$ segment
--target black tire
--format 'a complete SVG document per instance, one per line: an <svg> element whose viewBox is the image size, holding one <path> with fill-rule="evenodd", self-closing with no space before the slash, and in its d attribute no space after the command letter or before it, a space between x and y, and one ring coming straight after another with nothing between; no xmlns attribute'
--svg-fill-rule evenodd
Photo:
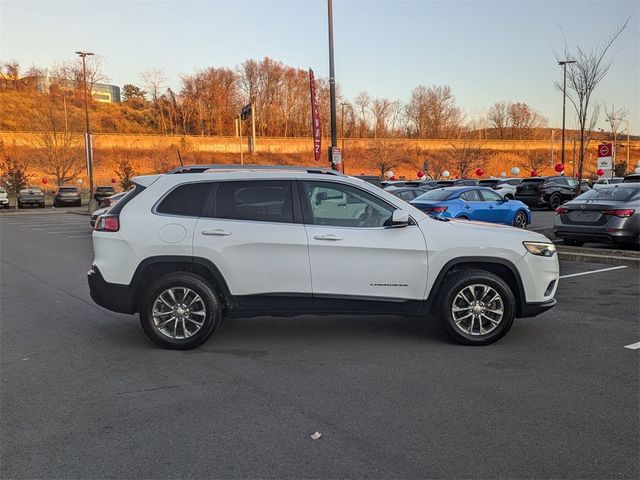
<svg viewBox="0 0 640 480"><path fill-rule="evenodd" d="M205 280L195 274L180 272L164 275L149 285L143 293L139 316L142 327L149 338L158 345L166 349L181 350L193 349L207 341L213 334L220 323L222 308L220 301L215 293ZM188 288L199 296L204 306L205 314L201 327L191 336L183 338L172 338L166 334L161 332L154 321L153 308L158 296L171 288ZM176 319L175 323L179 325L175 333L179 332L182 328Z"/></svg>
<svg viewBox="0 0 640 480"><path fill-rule="evenodd" d="M40 209L41 208L45 208L45 204L43 203L42 203L38 205Z"/></svg>
<svg viewBox="0 0 640 480"><path fill-rule="evenodd" d="M464 215L461 215L455 218L459 219L468 220L470 219L468 217Z"/></svg>
<svg viewBox="0 0 640 480"><path fill-rule="evenodd" d="M577 246L579 247L584 245L584 243L583 241L568 239L564 239L563 241L564 245L571 246Z"/></svg>
<svg viewBox="0 0 640 480"><path fill-rule="evenodd" d="M562 198L560 194L556 193L555 193L551 195L549 202L549 206L550 210L554 210L559 207L562 203Z"/></svg>
<svg viewBox="0 0 640 480"><path fill-rule="evenodd" d="M510 287L502 278L495 274L487 271L474 269L461 271L448 275L439 289L437 298L441 299L442 303L437 307L437 314L445 330L458 343L475 346L486 345L496 342L506 334L512 326L515 315L515 300L514 295ZM502 316L495 326L480 317L479 321L492 328L489 333L481 334L482 326L477 334L472 334L476 318L472 316L473 322L465 332L464 325L459 325L454 319L452 311L458 295L461 291L473 285L487 286L499 295L502 306ZM487 307L493 306L497 311L499 305L496 300L489 303ZM464 295L469 295L467 290Z"/></svg>
<svg viewBox="0 0 640 480"><path fill-rule="evenodd" d="M513 226L520 228L526 228L527 226L527 219L528 221L527 215L525 211L519 210L514 216Z"/></svg>

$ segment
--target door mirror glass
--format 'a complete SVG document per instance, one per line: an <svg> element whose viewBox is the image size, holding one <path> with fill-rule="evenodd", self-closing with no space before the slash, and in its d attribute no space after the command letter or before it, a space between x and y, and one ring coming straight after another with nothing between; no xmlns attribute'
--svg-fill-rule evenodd
<svg viewBox="0 0 640 480"><path fill-rule="evenodd" d="M393 211L392 216L391 227L395 228L400 227L404 227L409 225L409 214L403 210L397 209Z"/></svg>

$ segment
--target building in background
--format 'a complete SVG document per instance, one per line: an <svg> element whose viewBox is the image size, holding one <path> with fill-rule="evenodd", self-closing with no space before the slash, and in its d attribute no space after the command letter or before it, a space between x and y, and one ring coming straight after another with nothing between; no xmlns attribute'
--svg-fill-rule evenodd
<svg viewBox="0 0 640 480"><path fill-rule="evenodd" d="M23 77L19 80L27 87L33 88L41 93L46 93L50 92L52 88L64 90L71 90L75 89L75 85L73 81L49 76L30 76ZM102 83L95 83L91 89L92 95L95 101L106 103L117 103L121 102L121 90L119 86Z"/></svg>

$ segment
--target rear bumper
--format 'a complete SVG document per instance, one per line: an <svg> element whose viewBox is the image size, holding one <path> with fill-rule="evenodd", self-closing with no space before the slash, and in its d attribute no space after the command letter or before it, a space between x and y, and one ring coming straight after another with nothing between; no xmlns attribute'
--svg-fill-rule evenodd
<svg viewBox="0 0 640 480"><path fill-rule="evenodd" d="M528 303L523 304L520 311L519 318L533 317L543 313L555 306L557 303L557 299L553 299L544 302Z"/></svg>
<svg viewBox="0 0 640 480"><path fill-rule="evenodd" d="M529 195L520 195L516 194L515 199L520 201L524 203L529 206L548 206L549 204L548 200L545 199L543 195L537 195L533 196Z"/></svg>
<svg viewBox="0 0 640 480"><path fill-rule="evenodd" d="M91 297L96 303L102 307L115 312L132 314L136 312L135 303L135 289L129 285L114 284L106 282L96 266L93 264L87 274L90 293Z"/></svg>
<svg viewBox="0 0 640 480"><path fill-rule="evenodd" d="M64 203L73 204L80 203L81 199L77 197L56 197L53 202L60 203Z"/></svg>

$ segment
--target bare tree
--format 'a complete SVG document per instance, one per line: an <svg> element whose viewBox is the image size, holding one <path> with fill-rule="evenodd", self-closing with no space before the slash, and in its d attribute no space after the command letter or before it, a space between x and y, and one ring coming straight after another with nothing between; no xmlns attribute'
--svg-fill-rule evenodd
<svg viewBox="0 0 640 480"><path fill-rule="evenodd" d="M405 151L402 142L390 138L378 137L370 140L367 147L366 155L372 167L376 168L380 172L380 176L383 177L385 173L399 166Z"/></svg>
<svg viewBox="0 0 640 480"><path fill-rule="evenodd" d="M550 153L546 150L532 149L528 149L524 151L524 166L533 171L539 172L544 166L550 164Z"/></svg>
<svg viewBox="0 0 640 480"><path fill-rule="evenodd" d="M579 46L574 49L569 48L565 38L562 52L555 52L556 60L573 59L576 63L569 64L567 70L567 97L575 108L580 134L580 141L578 167L578 190L583 175L583 171L589 125L595 123L591 120L598 108L591 107L591 100L594 90L607 74L612 64L613 59L607 57L612 45L627 27L629 20L628 18L611 36L599 43L595 47L585 48ZM553 83L559 90L563 91L563 84L560 79Z"/></svg>
<svg viewBox="0 0 640 480"><path fill-rule="evenodd" d="M362 91L355 97L353 104L355 105L354 109L357 115L357 121L358 137L363 138L368 136L369 128L369 116L371 100L370 96L366 91Z"/></svg>
<svg viewBox="0 0 640 480"><path fill-rule="evenodd" d="M146 90L151 97L151 101L158 115L159 119L158 123L162 133L167 133L167 126L164 111L161 100L162 93L165 89L167 79L166 75L162 69L150 69L145 71L141 75L141 79Z"/></svg>
<svg viewBox="0 0 640 480"><path fill-rule="evenodd" d="M480 165L484 157L483 148L484 142L479 139L469 137L464 129L459 129L456 140L457 141L448 143L450 147L447 152L449 159L449 164L456 168L460 173L461 178L467 176L473 168Z"/></svg>
<svg viewBox="0 0 640 480"><path fill-rule="evenodd" d="M507 138L509 123L509 103L502 101L500 101L493 104L490 108L487 117L490 127L496 130L499 139L505 139Z"/></svg>
<svg viewBox="0 0 640 480"><path fill-rule="evenodd" d="M417 138L445 138L455 133L462 121L462 112L455 104L455 99L449 86L435 86L427 87L420 85L412 91L410 100L406 107L406 116Z"/></svg>
<svg viewBox="0 0 640 480"><path fill-rule="evenodd" d="M38 134L34 143L38 150L34 157L35 163L41 171L56 178L56 184L60 186L75 178L84 170L85 166L83 159L83 140L80 125L80 118L72 117L70 126L58 99L50 97L44 97L40 103L37 115L37 124Z"/></svg>

